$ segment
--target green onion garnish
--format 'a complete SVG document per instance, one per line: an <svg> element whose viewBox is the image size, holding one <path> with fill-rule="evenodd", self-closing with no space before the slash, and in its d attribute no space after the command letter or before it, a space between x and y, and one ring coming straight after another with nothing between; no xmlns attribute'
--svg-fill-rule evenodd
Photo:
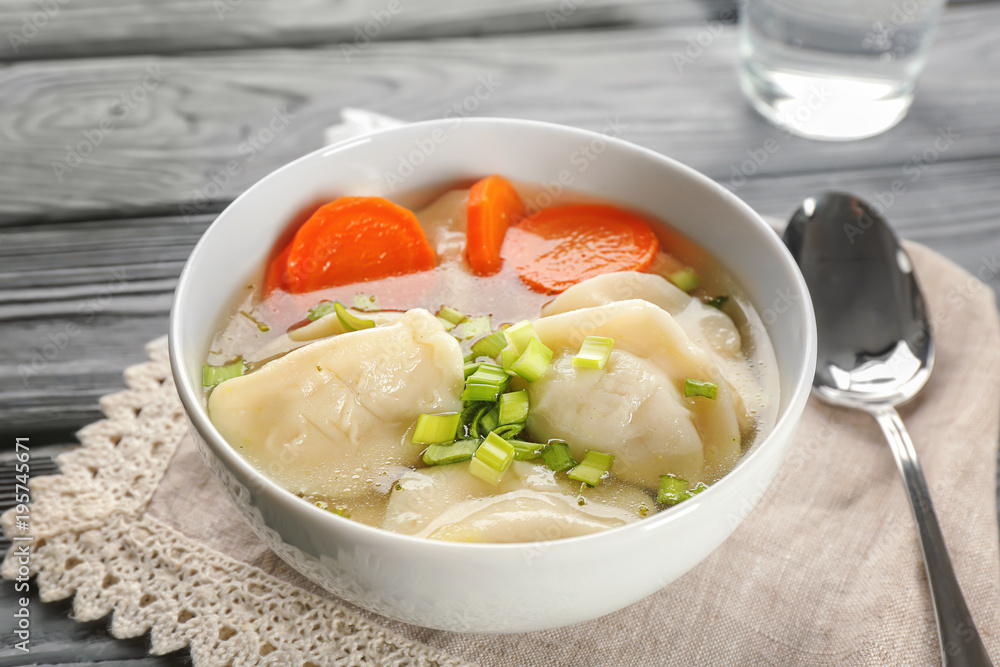
<svg viewBox="0 0 1000 667"><path fill-rule="evenodd" d="M574 366L585 368L602 369L604 368L610 356L614 343L612 338L597 336L586 336L584 340L579 353L573 357L572 362Z"/></svg>
<svg viewBox="0 0 1000 667"><path fill-rule="evenodd" d="M686 378L684 385L684 397L704 397L710 399L716 399L718 387L717 383L697 380L690 378Z"/></svg>
<svg viewBox="0 0 1000 667"><path fill-rule="evenodd" d="M495 384L478 383L467 382L465 389L461 396L461 401L495 401L501 391L501 387Z"/></svg>
<svg viewBox="0 0 1000 667"><path fill-rule="evenodd" d="M507 344L506 336L503 331L497 331L475 342L471 348L472 352L478 356L481 356L493 358L497 356Z"/></svg>
<svg viewBox="0 0 1000 667"><path fill-rule="evenodd" d="M725 295L721 295L708 299L705 303L706 305L717 309L722 310L724 306L728 301L729 297Z"/></svg>
<svg viewBox="0 0 1000 667"><path fill-rule="evenodd" d="M507 340L519 356L525 352L530 340L538 337L531 322L527 320L524 320L509 327L503 331Z"/></svg>
<svg viewBox="0 0 1000 667"><path fill-rule="evenodd" d="M505 425L525 422L528 414L529 406L528 392L524 390L512 392L503 394L500 398L499 405L499 425Z"/></svg>
<svg viewBox="0 0 1000 667"><path fill-rule="evenodd" d="M567 472L567 476L571 479L585 483L591 486L596 486L600 481L602 477L611 467L615 459L613 454L587 450L583 459L577 466Z"/></svg>
<svg viewBox="0 0 1000 667"><path fill-rule="evenodd" d="M509 344L501 350L500 354L502 367L506 370L510 370L511 366L515 363L520 355L517 352L512 345Z"/></svg>
<svg viewBox="0 0 1000 667"><path fill-rule="evenodd" d="M353 297L354 306L357 310L373 312L379 310L377 299L375 295L370 295L361 293L357 293Z"/></svg>
<svg viewBox="0 0 1000 667"><path fill-rule="evenodd" d="M694 488L690 489L687 481L672 474L668 474L659 476L660 483L657 498L657 502L669 505L675 505L703 491L708 488L706 484L700 483L696 484Z"/></svg>
<svg viewBox="0 0 1000 667"><path fill-rule="evenodd" d="M482 363L476 362L468 362L464 364L464 375L466 379L467 379L479 369Z"/></svg>
<svg viewBox="0 0 1000 667"><path fill-rule="evenodd" d="M441 323L445 330L445 331L449 332L453 330L457 325L439 316L435 318Z"/></svg>
<svg viewBox="0 0 1000 667"><path fill-rule="evenodd" d="M459 338L463 340L485 336L491 332L490 317L487 315L485 316L470 317L460 323L457 328Z"/></svg>
<svg viewBox="0 0 1000 667"><path fill-rule="evenodd" d="M520 423L509 424L496 426L492 431L501 437L508 440L520 434L524 430L525 424L522 422Z"/></svg>
<svg viewBox="0 0 1000 667"><path fill-rule="evenodd" d="M667 279L681 290L687 292L691 292L699 286L700 282L696 273L693 268L685 268L671 274Z"/></svg>
<svg viewBox="0 0 1000 667"><path fill-rule="evenodd" d="M208 364L203 364L203 387L212 387L226 380L243 375L244 369L244 363L242 357L237 357L233 362L220 366L212 366Z"/></svg>
<svg viewBox="0 0 1000 667"><path fill-rule="evenodd" d="M461 415L457 413L441 415L420 414L416 424L411 441L416 444L430 444L449 443L455 440L457 431L461 421Z"/></svg>
<svg viewBox="0 0 1000 667"><path fill-rule="evenodd" d="M480 443L479 439L468 439L457 441L451 444L434 444L429 446L423 455L423 461L427 466L445 465L465 461L472 458Z"/></svg>
<svg viewBox="0 0 1000 667"><path fill-rule="evenodd" d="M375 322L371 320L365 320L352 315L339 301L334 303L334 309L341 323L347 331L354 331L371 328L375 327Z"/></svg>
<svg viewBox="0 0 1000 667"><path fill-rule="evenodd" d="M448 306L442 306L436 314L440 318L449 322L453 325L457 325L463 322L467 319L467 316L460 312Z"/></svg>
<svg viewBox="0 0 1000 667"><path fill-rule="evenodd" d="M553 351L542 343L537 337L533 337L528 342L524 351L508 369L529 382L534 382L542 377L550 364L553 356Z"/></svg>
<svg viewBox="0 0 1000 667"><path fill-rule="evenodd" d="M510 377L501 366L494 364L483 362L475 372L470 377L468 382L472 383L493 384L505 388L510 379Z"/></svg>
<svg viewBox="0 0 1000 667"><path fill-rule="evenodd" d="M334 306L334 302L326 300L324 300L311 309L305 317L310 321L314 321L324 316L331 314L335 312Z"/></svg>
<svg viewBox="0 0 1000 667"><path fill-rule="evenodd" d="M561 440L552 440L541 449L541 455L544 462L550 469L556 472L561 472L577 466L577 462L573 456L567 443Z"/></svg>
<svg viewBox="0 0 1000 667"><path fill-rule="evenodd" d="M514 447L514 457L518 460L532 460L541 456L542 445L515 439L505 438L506 441Z"/></svg>
<svg viewBox="0 0 1000 667"><path fill-rule="evenodd" d="M497 485L515 457L515 447L496 434L490 433L476 451L470 462L469 470L472 474L493 485Z"/></svg>
<svg viewBox="0 0 1000 667"><path fill-rule="evenodd" d="M475 437L484 438L498 427L499 423L498 418L498 409L495 407L492 408L482 413L476 426L476 430Z"/></svg>

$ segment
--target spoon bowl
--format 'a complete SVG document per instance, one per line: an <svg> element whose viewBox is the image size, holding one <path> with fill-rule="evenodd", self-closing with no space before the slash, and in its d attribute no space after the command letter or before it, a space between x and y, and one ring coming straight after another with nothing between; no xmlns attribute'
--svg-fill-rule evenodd
<svg viewBox="0 0 1000 667"><path fill-rule="evenodd" d="M830 192L806 199L792 217L784 234L785 243L800 267L813 300L818 330L818 354L813 390L825 402L866 411L877 420L891 446L904 483L919 533L937 624L943 664L951 667L992 665L958 585L913 444L895 406L913 398L927 382L933 365L934 350L928 312L908 255L883 217L861 200L847 194Z"/></svg>

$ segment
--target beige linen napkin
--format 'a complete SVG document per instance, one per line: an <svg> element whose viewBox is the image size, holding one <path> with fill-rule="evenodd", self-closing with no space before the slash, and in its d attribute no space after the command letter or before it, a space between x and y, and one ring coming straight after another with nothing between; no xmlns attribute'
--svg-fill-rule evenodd
<svg viewBox="0 0 1000 667"><path fill-rule="evenodd" d="M150 344L151 361L127 371L130 390L101 402L109 418L81 431L84 447L59 458L63 475L33 482L31 561L44 600L73 596L78 620L96 619L113 610L112 633L123 638L152 630L152 652L160 653L190 645L197 664L475 664L500 667L536 665L930 665L939 661L935 626L915 529L890 451L871 417L810 402L789 455L757 507L714 554L682 578L639 603L601 619L568 628L521 635L460 635L403 625L357 609L316 588L278 560L241 521L187 436L179 403L169 378L163 341ZM938 362L927 388L902 412L920 455L957 574L988 649L1000 659L1000 568L994 483L1000 397L1000 337L993 293L969 274L924 247L909 245L934 318ZM13 578L17 564L8 556L2 574ZM6 514L3 528L14 536L12 514Z"/></svg>

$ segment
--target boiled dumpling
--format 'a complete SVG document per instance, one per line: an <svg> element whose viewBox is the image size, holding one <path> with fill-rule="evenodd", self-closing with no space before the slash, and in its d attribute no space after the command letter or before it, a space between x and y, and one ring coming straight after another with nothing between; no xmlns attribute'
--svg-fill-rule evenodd
<svg viewBox="0 0 1000 667"><path fill-rule="evenodd" d="M746 435L756 426L751 411L759 417L763 416L769 403L768 397L777 391L777 386L764 391L759 380L751 370L743 353L741 335L730 317L717 308L707 305L678 288L660 275L629 271L600 275L572 286L543 308L541 313L545 316L632 299L641 299L661 308L670 314L695 345L709 354L734 392L741 432Z"/></svg>
<svg viewBox="0 0 1000 667"><path fill-rule="evenodd" d="M391 494L382 527L400 533L442 540L507 543L557 539L587 534L622 525L639 519L654 506L648 493L619 482L604 482L596 488L585 488L581 494L580 485L554 473L543 465L515 460L499 485L494 487L468 472L468 463L460 463L406 472L398 481Z"/></svg>
<svg viewBox="0 0 1000 667"><path fill-rule="evenodd" d="M712 482L733 466L741 453L740 402L710 355L695 345L670 314L647 301L635 299L543 317L533 323L540 340L555 352L552 363L541 380L526 385L531 403L527 426L534 440L542 442L555 438L566 439L578 460L588 448L612 454L616 457L612 472L616 477L654 490L661 474L674 473L692 482ZM613 338L615 346L604 370L577 368L571 361L588 334ZM683 386L686 378L718 383L717 399L683 397Z"/></svg>
<svg viewBox="0 0 1000 667"><path fill-rule="evenodd" d="M679 289L660 275L629 271L601 275L581 282L569 288L542 309L543 316L633 299L641 299L657 306L670 313L695 344L721 357L718 361L726 362L726 357L735 358L740 355L742 346L740 334L730 318L718 309L705 304Z"/></svg>
<svg viewBox="0 0 1000 667"><path fill-rule="evenodd" d="M415 465L420 459L421 448L409 442L408 431L421 413L459 412L462 408L463 360L459 344L428 311L415 308L392 324L335 336L309 344L268 363L254 373L224 381L212 391L208 404L210 417L224 438L255 464L293 492L346 499L361 495L397 466Z"/></svg>

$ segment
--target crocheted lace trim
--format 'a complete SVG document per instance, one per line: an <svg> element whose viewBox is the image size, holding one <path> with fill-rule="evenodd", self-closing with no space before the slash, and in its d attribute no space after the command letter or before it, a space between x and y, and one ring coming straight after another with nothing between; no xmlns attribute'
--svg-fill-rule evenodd
<svg viewBox="0 0 1000 667"><path fill-rule="evenodd" d="M110 630L119 639L151 633L151 654L162 654L189 646L196 665L356 665L360 664L441 666L465 664L372 623L337 600L313 594L203 546L144 512L188 427L170 375L165 337L146 346L150 361L128 368L124 375L129 390L104 397L100 402L107 419L92 424L78 433L82 446L57 458L61 474L31 480L30 530L16 530L14 509L0 517L7 536L30 536L31 552L30 569L44 602L73 596L74 614L79 621L96 620L113 611ZM0 570L4 577L13 580L19 567L14 548L9 551Z"/></svg>

